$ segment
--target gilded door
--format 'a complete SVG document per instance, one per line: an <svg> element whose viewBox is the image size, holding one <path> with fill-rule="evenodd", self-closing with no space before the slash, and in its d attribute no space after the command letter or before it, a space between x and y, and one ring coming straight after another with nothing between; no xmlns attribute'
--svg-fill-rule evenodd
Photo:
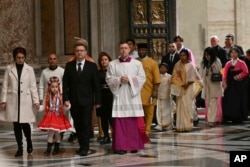
<svg viewBox="0 0 250 167"><path fill-rule="evenodd" d="M149 56L153 57L157 62L161 61L162 56L166 54L166 45L168 41L169 37L168 18L169 14L168 5L168 1L170 0L132 0L130 6L130 33L131 37L135 39L136 43L145 42L147 42L149 47L148 49L149 53Z"/></svg>

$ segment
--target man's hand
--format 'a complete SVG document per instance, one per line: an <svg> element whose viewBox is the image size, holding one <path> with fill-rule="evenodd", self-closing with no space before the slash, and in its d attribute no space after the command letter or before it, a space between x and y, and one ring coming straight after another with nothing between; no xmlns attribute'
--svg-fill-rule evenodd
<svg viewBox="0 0 250 167"><path fill-rule="evenodd" d="M121 82L126 83L130 82L129 81L128 76L127 75L123 75L121 78Z"/></svg>
<svg viewBox="0 0 250 167"><path fill-rule="evenodd" d="M67 108L68 107L70 106L70 101L65 101L64 104Z"/></svg>

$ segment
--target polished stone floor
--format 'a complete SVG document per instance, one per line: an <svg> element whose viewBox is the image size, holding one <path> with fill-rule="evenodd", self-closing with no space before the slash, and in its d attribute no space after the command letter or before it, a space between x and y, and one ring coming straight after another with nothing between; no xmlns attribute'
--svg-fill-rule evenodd
<svg viewBox="0 0 250 167"><path fill-rule="evenodd" d="M221 124L211 128L212 127L207 126L201 116L201 119L199 125L193 129L193 131L185 133L178 133L174 130L160 132L153 129L150 135L151 143L145 145L145 149L135 154L128 153L124 155L112 154L111 145L101 145L96 141L97 135L97 128L95 132L95 138L91 139L90 150L88 157L81 157L75 154L78 145L68 143L67 140L69 133L65 133L63 141L60 150L60 154L55 156L46 156L42 154L46 148L46 141L47 133L39 131L34 126L32 136L32 138L34 147L33 156L28 156L25 150L22 158L15 158L14 155L17 149L11 124L0 122L0 167L18 167L24 167L28 166L37 167L72 167L93 166L108 167L112 166L127 167L151 167L155 166L176 167L229 167L229 151L233 151L242 150L240 151L250 150L250 146L249 142L250 138L250 121L247 121L240 125L235 125L231 124L223 125ZM26 147L26 143L25 143L24 148Z"/></svg>

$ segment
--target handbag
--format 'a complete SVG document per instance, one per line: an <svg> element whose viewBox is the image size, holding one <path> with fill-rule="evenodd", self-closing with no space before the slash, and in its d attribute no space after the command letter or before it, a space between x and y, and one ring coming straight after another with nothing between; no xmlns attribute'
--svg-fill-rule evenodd
<svg viewBox="0 0 250 167"><path fill-rule="evenodd" d="M222 81L222 74L219 72L213 72L212 67L211 70L212 72L211 77L211 81L214 82L218 82Z"/></svg>

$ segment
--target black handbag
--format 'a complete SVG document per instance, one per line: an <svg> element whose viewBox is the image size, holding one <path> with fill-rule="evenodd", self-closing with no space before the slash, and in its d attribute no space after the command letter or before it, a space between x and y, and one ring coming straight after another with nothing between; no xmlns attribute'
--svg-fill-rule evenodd
<svg viewBox="0 0 250 167"><path fill-rule="evenodd" d="M220 73L212 73L211 77L211 81L214 82L218 82L222 81L222 74Z"/></svg>

